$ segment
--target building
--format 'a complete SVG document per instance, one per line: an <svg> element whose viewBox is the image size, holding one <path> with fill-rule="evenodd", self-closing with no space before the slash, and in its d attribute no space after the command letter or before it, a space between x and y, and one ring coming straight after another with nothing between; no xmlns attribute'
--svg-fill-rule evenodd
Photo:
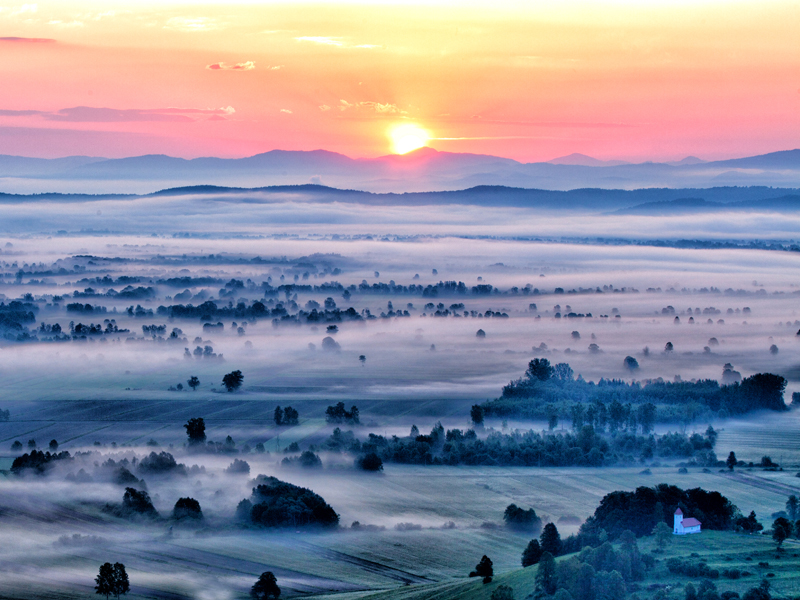
<svg viewBox="0 0 800 600"><path fill-rule="evenodd" d="M674 522L673 533L676 535L681 535L692 534L701 532L701 522L694 518L684 518L681 509L678 507L674 514Z"/></svg>

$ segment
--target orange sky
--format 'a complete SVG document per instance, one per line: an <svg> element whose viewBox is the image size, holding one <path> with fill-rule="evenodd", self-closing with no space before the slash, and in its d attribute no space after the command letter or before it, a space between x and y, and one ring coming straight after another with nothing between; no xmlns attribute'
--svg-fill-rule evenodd
<svg viewBox="0 0 800 600"><path fill-rule="evenodd" d="M380 2L69 2L10 3L0 2L0 153L48 157L82 154L113 157L153 153L190 157L210 155L238 157L274 149L329 149L355 157L378 156L394 150L387 132L399 124L413 124L428 132L431 146L439 150L493 154L528 162L579 152L606 159L669 160L692 154L710 160L800 147L800 4L796 1L722 2L643 1L580 2L496 1Z"/></svg>

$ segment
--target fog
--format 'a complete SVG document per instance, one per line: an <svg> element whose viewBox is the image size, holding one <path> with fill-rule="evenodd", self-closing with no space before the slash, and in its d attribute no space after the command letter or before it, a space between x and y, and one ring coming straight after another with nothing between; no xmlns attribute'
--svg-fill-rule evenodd
<svg viewBox="0 0 800 600"><path fill-rule="evenodd" d="M798 216L773 213L729 213L661 218L466 206L372 207L352 204L287 201L233 204L206 195L84 202L11 202L4 204L0 258L2 409L11 416L0 424L0 558L7 566L4 585L43 592L49 584L74 594L89 593L99 563L124 560L137 594L209 599L238 598L269 567L290 593L384 589L406 579L421 549L441 544L490 545L500 569L515 568L524 536L497 530L508 502L528 503L548 519L589 516L602 493L622 484L613 478L568 501L535 491L534 478L549 477L547 469L432 467L387 464L383 474L357 471L352 454L319 450L337 425L325 422L325 408L340 401L360 409L361 425L338 424L363 440L370 433L404 438L415 424L424 435L439 421L447 429L470 429L470 406L500 396L503 385L522 376L533 357L569 364L584 380L720 380L728 362L744 377L768 371L787 377L786 401L800 388L797 251ZM248 497L259 473L314 490L340 514L340 531L328 533L242 529L233 518L239 501ZM105 507L120 504L126 486L113 483L103 462L126 460L164 520L125 520ZM16 476L7 470L32 439L43 450L52 438L74 459L54 462L45 475ZM141 474L134 465L152 452L168 452L189 469L187 476ZM184 423L195 417L205 418L207 440L223 444L229 435L236 446L217 452L189 451ZM206 519L194 527L168 519L177 498L198 499ZM452 577L481 557L456 556L425 567L431 577ZM540 421L494 419L479 433L546 428ZM323 461L320 469L285 466L282 460L313 447ZM719 419L724 444L741 443L742 419ZM298 409L298 425L277 427L272 414L277 405ZM208 300L217 305L206 314L170 315L168 306L197 307ZM236 369L245 375L242 388L228 394L221 378ZM657 425L659 434L679 427L704 431L707 421ZM225 472L236 457L249 463L250 474ZM551 484L560 492L571 476L554 469ZM626 355L639 361L635 373L624 367ZM359 564L379 556L380 570ZM761 448L755 441L748 451L756 461ZM201 380L195 392L187 384L191 375ZM374 528L350 529L354 520Z"/></svg>

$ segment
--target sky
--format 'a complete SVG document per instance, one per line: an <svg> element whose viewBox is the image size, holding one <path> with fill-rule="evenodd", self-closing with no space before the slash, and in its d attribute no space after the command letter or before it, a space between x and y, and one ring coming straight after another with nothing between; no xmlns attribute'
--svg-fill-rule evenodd
<svg viewBox="0 0 800 600"><path fill-rule="evenodd" d="M795 0L727 1L487 1L213 2L193 1L81 2L65 0L28 3L0 1L0 154L53 158L74 155L120 157L147 154L241 157L275 149L298 150L326 149L357 158L404 152L424 144L441 151L490 154L527 162L547 160L577 152L603 159L677 160L689 155L718 160L800 147L800 3Z"/></svg>

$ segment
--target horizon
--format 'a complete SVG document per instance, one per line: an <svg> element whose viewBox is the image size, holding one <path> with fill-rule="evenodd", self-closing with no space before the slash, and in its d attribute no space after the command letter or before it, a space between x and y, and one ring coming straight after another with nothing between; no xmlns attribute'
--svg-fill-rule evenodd
<svg viewBox="0 0 800 600"><path fill-rule="evenodd" d="M188 161L207 158L230 160L237 160L250 158L275 152L294 153L307 153L324 152L339 155L354 161L368 161L388 158L408 156L427 150L432 150L437 153L462 155L485 156L515 161L521 164L534 164L541 163L556 164L556 161L573 158L587 159L603 163L617 163L619 164L579 165L574 166L594 166L598 167L617 166L624 164L636 166L649 163L664 164L675 163L690 159L696 159L703 163L750 158L800 150L800 147L779 149L754 155L737 155L724 158L704 158L692 153L680 157L666 160L645 159L637 162L629 161L615 157L607 158L600 158L580 152L573 152L544 160L525 162L506 156L476 152L456 152L436 149L431 146L426 145L404 152L390 153L373 156L354 156L324 148L300 149L273 148L269 150L238 156L196 155L198 156L181 156L156 152L144 154L135 154L117 157L80 154L68 154L50 157L46 157L0 153L0 156L19 158L53 160L68 158L90 158L102 160L121 160L133 158L152 157L160 156L180 159Z"/></svg>

